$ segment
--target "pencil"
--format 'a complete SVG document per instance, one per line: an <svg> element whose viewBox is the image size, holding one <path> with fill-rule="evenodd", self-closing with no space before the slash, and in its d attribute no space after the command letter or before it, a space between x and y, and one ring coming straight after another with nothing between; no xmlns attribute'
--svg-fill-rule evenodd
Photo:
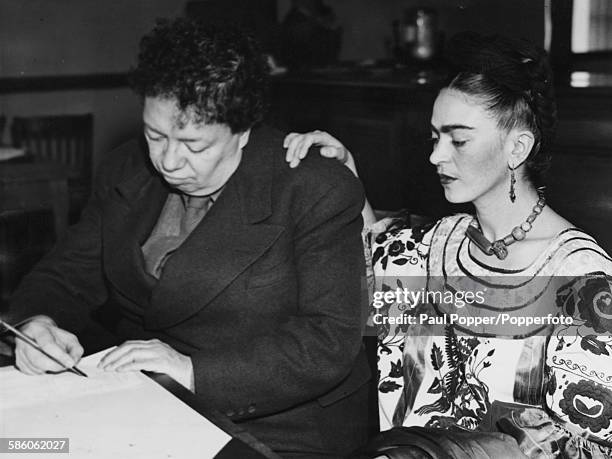
<svg viewBox="0 0 612 459"><path fill-rule="evenodd" d="M39 351L47 357L63 367L65 370L70 371L80 376L87 377L87 375L75 366L69 367L64 364L59 360L45 351L38 343L12 326L0 319L0 324L13 333L19 338Z"/></svg>

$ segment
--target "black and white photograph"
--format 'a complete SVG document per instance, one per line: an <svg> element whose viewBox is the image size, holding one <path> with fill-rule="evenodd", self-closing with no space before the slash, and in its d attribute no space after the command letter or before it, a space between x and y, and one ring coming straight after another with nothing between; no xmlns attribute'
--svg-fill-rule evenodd
<svg viewBox="0 0 612 459"><path fill-rule="evenodd" d="M0 458L167 459L351 458L356 459L612 459L612 24L612 0L63 0L0 0Z"/></svg>

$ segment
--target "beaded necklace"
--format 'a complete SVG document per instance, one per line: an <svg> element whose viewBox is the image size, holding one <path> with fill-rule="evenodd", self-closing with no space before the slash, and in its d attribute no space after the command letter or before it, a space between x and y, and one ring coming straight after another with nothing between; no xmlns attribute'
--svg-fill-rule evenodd
<svg viewBox="0 0 612 459"><path fill-rule="evenodd" d="M507 247L516 242L525 239L527 233L532 229L532 225L535 220L541 213L546 203L542 190L538 190L539 199L534 206L531 213L521 225L514 227L510 234L501 239L492 242L487 239L482 232L476 218L471 222L466 231L466 236L485 254L489 256L494 255L501 260L505 259L508 255L508 251Z"/></svg>

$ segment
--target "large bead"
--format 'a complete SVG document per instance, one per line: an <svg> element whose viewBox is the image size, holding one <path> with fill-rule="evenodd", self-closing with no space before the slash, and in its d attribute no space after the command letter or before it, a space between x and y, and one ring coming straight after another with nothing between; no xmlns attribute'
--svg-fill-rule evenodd
<svg viewBox="0 0 612 459"><path fill-rule="evenodd" d="M498 240L493 243L493 247L492 248L494 253L498 259L502 260L506 258L508 254L507 248L506 247L503 243L502 241Z"/></svg>
<svg viewBox="0 0 612 459"><path fill-rule="evenodd" d="M508 246L516 242L515 238L510 234L510 235L505 236L502 241L503 241L504 245Z"/></svg>
<svg viewBox="0 0 612 459"><path fill-rule="evenodd" d="M526 235L526 232L521 228L517 226L512 231L512 236L518 241L525 239Z"/></svg>

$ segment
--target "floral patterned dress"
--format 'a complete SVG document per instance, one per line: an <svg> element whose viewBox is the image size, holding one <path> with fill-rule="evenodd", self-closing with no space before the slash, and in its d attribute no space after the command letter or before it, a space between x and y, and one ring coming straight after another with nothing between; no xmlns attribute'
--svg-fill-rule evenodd
<svg viewBox="0 0 612 459"><path fill-rule="evenodd" d="M389 291L409 284L410 289L428 291L434 282L443 282L448 290L453 282L468 280L472 289L479 286L492 293L491 280L503 284L498 306L472 304L469 308L426 302L408 307L399 300L386 305L380 310L385 316L418 315L425 311L431 316L444 317L457 310L472 315L493 315L508 311L515 317L530 316L542 305L574 320L571 324L523 327L512 332L492 325L469 326L453 324L438 325L436 331L428 330L428 323L378 325L379 408L381 431L396 426L458 427L472 430L480 427L495 401L543 408L553 422L558 440L571 446L564 449L578 452L571 457L612 457L612 307L612 295L608 275L612 273L612 261L590 236L575 228L562 231L531 265L522 270L510 271L491 268L472 257L465 231L474 217L462 214L446 218L428 227L412 229L400 226L376 236L371 247L376 291Z"/></svg>

